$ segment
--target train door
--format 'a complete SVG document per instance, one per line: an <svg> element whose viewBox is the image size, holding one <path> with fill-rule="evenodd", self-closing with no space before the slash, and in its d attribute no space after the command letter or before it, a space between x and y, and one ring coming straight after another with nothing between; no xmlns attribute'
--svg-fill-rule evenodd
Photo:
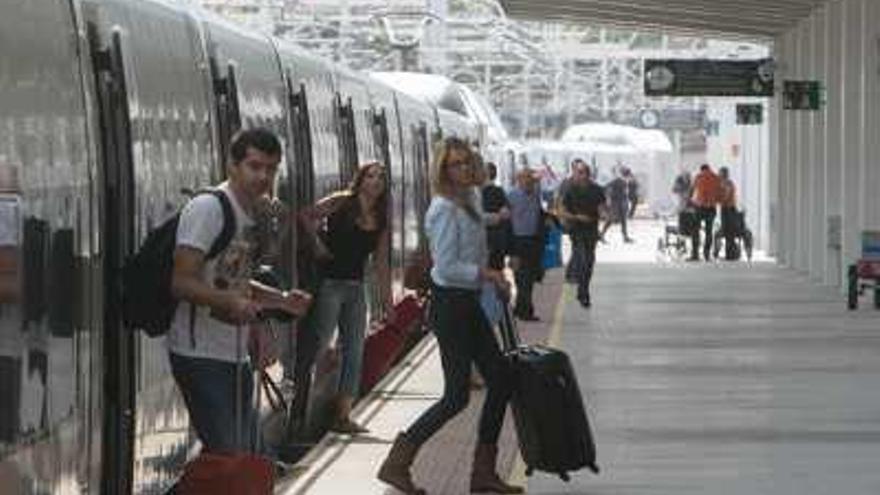
<svg viewBox="0 0 880 495"><path fill-rule="evenodd" d="M104 293L103 309L104 353L104 394L105 400L103 424L102 481L102 493L130 493L132 488L132 464L134 435L135 379L133 334L123 328L121 314L121 274L124 261L131 251L134 237L134 188L131 134L123 41L120 31L114 30L104 39L93 19L87 25L93 68L100 141L99 148L99 169L102 204L101 236L104 241L102 266Z"/></svg>
<svg viewBox="0 0 880 495"><path fill-rule="evenodd" d="M288 105L288 122L290 150L288 182L285 186L291 191L288 198L282 198L295 210L314 203L315 199L315 173L313 159L308 102L305 85L301 84L295 88L289 72L286 76L286 85ZM312 287L316 283L308 274L309 270L297 269L297 263L292 263L293 269L290 280L294 280L300 287ZM300 252L297 246L293 246L293 252Z"/></svg>
<svg viewBox="0 0 880 495"><path fill-rule="evenodd" d="M339 177L341 182L338 187L344 187L350 182L353 177L358 165L357 139L356 137L355 120L352 99L349 98L343 103L341 95L337 93L336 97L337 119L337 133L339 149Z"/></svg>
<svg viewBox="0 0 880 495"><path fill-rule="evenodd" d="M385 166L385 183L386 191L392 192L392 158L390 138L387 115L385 108L380 111L373 110L372 114L372 133L375 146L379 153L380 161ZM390 226L386 235L390 235L391 232L395 227L393 223L393 213L390 207L387 213L387 225ZM393 270L392 257L392 249L388 249L388 261L389 265ZM406 183L406 178L404 175L402 183ZM373 310L379 309L377 308L370 308Z"/></svg>
<svg viewBox="0 0 880 495"><path fill-rule="evenodd" d="M209 58L209 63L214 101L214 109L216 124L218 156L216 162L219 168L212 173L212 183L218 183L226 179L226 165L231 137L241 128L241 120L240 107L238 99L238 90L236 68L234 64L230 63L223 68L217 60L216 54L212 54Z"/></svg>
<svg viewBox="0 0 880 495"><path fill-rule="evenodd" d="M416 204L417 220L418 230L420 234L419 247L427 249L424 242L424 218L430 202L430 163L428 131L427 126L424 122L420 122L419 126L414 129L414 140L416 163L414 168L416 176L414 182L417 186L414 196Z"/></svg>

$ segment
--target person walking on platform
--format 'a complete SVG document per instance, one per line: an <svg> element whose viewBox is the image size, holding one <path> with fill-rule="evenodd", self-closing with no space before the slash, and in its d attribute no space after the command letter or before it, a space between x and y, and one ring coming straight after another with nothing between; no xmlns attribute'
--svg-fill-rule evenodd
<svg viewBox="0 0 880 495"><path fill-rule="evenodd" d="M167 344L172 372L186 404L191 422L205 450L212 452L249 452L253 447L256 417L252 402L253 392L252 368L247 352L249 328L263 309L278 309L294 315L304 314L311 301L309 294L298 291L282 292L251 280L255 267L253 262L259 247L256 242L255 219L261 202L270 195L281 156L281 146L274 134L264 128L240 131L231 140L227 181L216 187L225 199L213 194L200 194L189 201L180 214L176 237L171 289L173 295L180 301L167 336ZM235 226L233 237L226 247L209 260L207 256L226 228L226 207L231 208Z"/></svg>
<svg viewBox="0 0 880 495"><path fill-rule="evenodd" d="M576 158L571 163L569 177L563 180L557 189L554 199L553 210L556 212L564 231L570 237L572 249L570 257L565 270L565 280L569 283L577 283L578 279L578 275L583 258L583 254L580 249L581 245L573 241L572 233L569 223L565 220L559 217L558 212L562 211L562 199L573 182L579 180L578 176L589 173L587 164L581 158Z"/></svg>
<svg viewBox="0 0 880 495"><path fill-rule="evenodd" d="M738 219L736 187L733 181L729 176L729 170L726 166L719 169L720 184L719 191L719 202L721 210L721 227L725 242L725 259L730 260L736 259L734 244L735 240L742 226L737 224Z"/></svg>
<svg viewBox="0 0 880 495"><path fill-rule="evenodd" d="M680 174L674 180L672 188L672 192L675 196L677 201L676 208L676 212L679 213L685 210L690 204L690 200L692 193L692 187L691 174L686 170L682 170Z"/></svg>
<svg viewBox="0 0 880 495"><path fill-rule="evenodd" d="M573 252L582 252L582 259L579 267L577 297L582 306L588 309L591 305L591 297L589 287L595 262L595 250L599 235L599 220L604 213L606 198L603 188L591 179L589 167L581 167L561 200L561 209L558 213L560 217L568 223L572 238L573 246Z"/></svg>
<svg viewBox="0 0 880 495"><path fill-rule="evenodd" d="M703 164L694 180L691 201L696 208L698 218L702 222L705 233L703 248L703 256L706 261L710 261L712 249L714 220L716 215L716 207L720 193L720 181L718 176L713 172L708 164ZM690 261L699 261L698 251L700 232L700 228L695 228L692 235L692 252Z"/></svg>
<svg viewBox="0 0 880 495"><path fill-rule="evenodd" d="M495 214L499 216L498 221L487 226L487 238L489 253L489 267L501 271L505 265L505 258L508 253L512 239L509 204L504 190L499 186L495 184L498 169L494 163L490 162L485 165L484 181L478 181L481 192L482 208L488 214Z"/></svg>
<svg viewBox="0 0 880 495"><path fill-rule="evenodd" d="M517 172L517 186L507 195L510 206L513 235L513 247L512 254L515 258L514 269L516 288L516 301L514 307L514 316L525 321L538 321L539 319L535 313L532 297L533 287L540 277L542 269L543 237L543 214L537 178L531 169L526 168Z"/></svg>
<svg viewBox="0 0 880 495"><path fill-rule="evenodd" d="M607 196L610 203L610 212L601 231L600 238L604 240L605 234L613 223L620 223L623 239L625 243L631 243L634 241L629 237L627 229L628 205L628 185L624 175L626 172L626 167L621 167L617 172L616 177L606 185Z"/></svg>
<svg viewBox="0 0 880 495"><path fill-rule="evenodd" d="M358 393L367 319L366 291L364 276L366 262L371 257L383 309L387 311L392 307L388 258L389 245L387 224L388 208L385 168L376 161L360 166L348 188L325 197L303 213L311 227L320 230L328 253L320 263L321 285L317 293L311 323L318 341L318 351L326 347L337 328L342 351L342 364L335 402L335 416L330 427L331 431L349 434L363 433L368 430L350 419L353 402Z"/></svg>
<svg viewBox="0 0 880 495"><path fill-rule="evenodd" d="M438 152L432 178L434 197L427 212L425 222L433 263L431 271L433 301L429 316L440 349L445 384L442 398L419 416L406 430L398 435L378 473L378 479L408 494L423 494L427 492L415 485L410 468L421 446L444 425L467 406L470 394L469 381L472 363L476 364L487 383L486 397L480 417L477 445L474 455L470 486L471 493L523 493L523 488L506 484L496 473L497 443L513 385L508 364L500 351L494 334L487 321L480 304L481 288L485 282L495 284L501 291L508 291L509 287L503 273L487 266L488 255L481 207L473 188L474 156L468 144L458 138L447 138Z"/></svg>
<svg viewBox="0 0 880 495"><path fill-rule="evenodd" d="M629 204L628 218L633 220L640 198L640 186L638 181L632 171L628 167L623 169L623 176L627 185L627 197Z"/></svg>

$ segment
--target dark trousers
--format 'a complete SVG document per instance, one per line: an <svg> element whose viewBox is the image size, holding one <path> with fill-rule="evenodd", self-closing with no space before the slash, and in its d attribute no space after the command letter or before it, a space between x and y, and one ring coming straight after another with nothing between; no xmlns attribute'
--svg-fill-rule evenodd
<svg viewBox="0 0 880 495"><path fill-rule="evenodd" d="M209 451L240 452L252 452L254 447L253 442L256 432L256 416L253 406L253 372L249 363L233 363L210 359L188 357L169 353L172 373L184 399L193 426L205 449Z"/></svg>
<svg viewBox="0 0 880 495"><path fill-rule="evenodd" d="M709 260L711 255L712 250L714 219L715 221L716 211L715 207L697 207L696 211L699 221L703 223L703 227L705 234L703 246L703 256L705 260ZM698 251L700 232L699 226L694 231L692 235L692 258L698 258Z"/></svg>
<svg viewBox="0 0 880 495"><path fill-rule="evenodd" d="M580 257L575 275L577 280L577 298L581 301L590 301L590 285L593 273L593 269L595 264L595 250L599 235L598 230L598 225L593 226L572 231L573 253L578 252Z"/></svg>
<svg viewBox="0 0 880 495"><path fill-rule="evenodd" d="M736 237L739 233L739 226L736 225L737 221L737 209L734 207L721 207L721 225L722 231L725 241L725 257L728 261L734 259L734 250L733 246L735 242Z"/></svg>
<svg viewBox="0 0 880 495"><path fill-rule="evenodd" d="M620 223L622 235L625 240L629 239L627 226L628 210L628 203L625 201L612 201L610 204L610 215L603 226L602 233L603 237L613 223Z"/></svg>
<svg viewBox="0 0 880 495"><path fill-rule="evenodd" d="M484 315L479 302L479 292L475 291L434 286L432 290L432 301L429 317L439 345L444 377L444 390L442 398L423 413L404 433L407 440L417 445L422 445L445 424L467 406L470 394L471 367L474 362L487 385L486 397L479 420L479 444L496 444L499 436L507 404L511 398L513 384L508 363L500 351L495 336Z"/></svg>
<svg viewBox="0 0 880 495"><path fill-rule="evenodd" d="M520 316L534 316L534 308L532 298L533 287L541 274L541 259L543 247L543 239L536 237L516 236L514 240L514 247L513 254L519 258L519 265L514 273L514 277L517 291L514 312Z"/></svg>
<svg viewBox="0 0 880 495"><path fill-rule="evenodd" d="M576 236L572 233L569 234L572 246L571 255L565 270L565 278L567 282L572 282L577 283L583 261L583 244L575 241Z"/></svg>
<svg viewBox="0 0 880 495"><path fill-rule="evenodd" d="M487 228L487 245L489 253L489 267L496 270L500 270L504 269L505 263L505 257L507 254L510 236L509 225L502 225Z"/></svg>

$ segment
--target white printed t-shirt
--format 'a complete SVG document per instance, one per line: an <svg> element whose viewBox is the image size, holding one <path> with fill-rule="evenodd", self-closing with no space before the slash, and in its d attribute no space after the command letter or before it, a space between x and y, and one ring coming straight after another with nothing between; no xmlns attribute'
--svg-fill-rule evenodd
<svg viewBox="0 0 880 495"><path fill-rule="evenodd" d="M181 300L167 336L167 344L170 351L176 354L189 357L213 359L227 362L248 361L247 342L248 329L246 325L239 327L211 317L211 308L204 306L197 307L195 325L191 332L190 318L191 304ZM228 247L213 259L205 261L203 279L214 288L230 288L247 284L251 277L253 256L256 246L253 227L255 222L244 211L229 188L228 183L224 183L217 187L226 194L230 201L236 220L236 232ZM224 219L222 205L216 196L209 194L201 194L190 201L181 212L176 241L177 245L195 248L207 254L222 231ZM240 339L236 342L237 333Z"/></svg>

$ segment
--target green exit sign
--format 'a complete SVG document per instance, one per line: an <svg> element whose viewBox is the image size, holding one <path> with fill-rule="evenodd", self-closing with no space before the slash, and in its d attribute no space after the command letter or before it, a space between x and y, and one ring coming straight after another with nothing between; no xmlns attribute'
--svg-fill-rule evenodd
<svg viewBox="0 0 880 495"><path fill-rule="evenodd" d="M819 110L822 103L821 92L822 94L822 87L818 81L784 81L783 92L783 108L789 110Z"/></svg>

